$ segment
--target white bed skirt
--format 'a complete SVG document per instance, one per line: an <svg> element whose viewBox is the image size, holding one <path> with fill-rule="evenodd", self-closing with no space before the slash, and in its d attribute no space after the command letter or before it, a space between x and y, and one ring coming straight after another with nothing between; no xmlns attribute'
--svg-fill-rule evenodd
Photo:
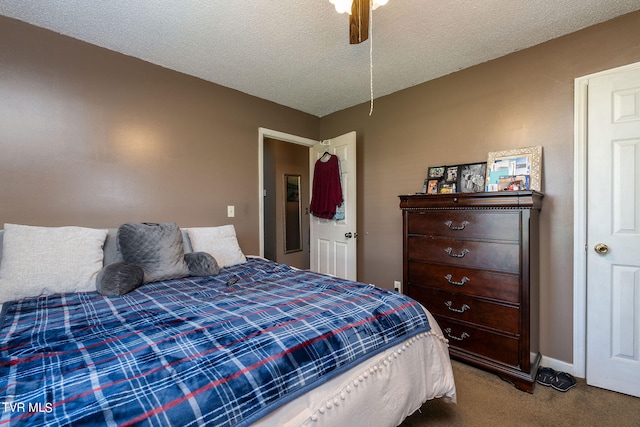
<svg viewBox="0 0 640 427"><path fill-rule="evenodd" d="M447 344L440 328L431 314L426 310L431 328L431 332L421 334L370 359L292 401L252 425L256 427L293 426L318 427L390 427L399 425L404 419L422 406L429 399L440 398L449 403L456 403L456 391Z"/></svg>

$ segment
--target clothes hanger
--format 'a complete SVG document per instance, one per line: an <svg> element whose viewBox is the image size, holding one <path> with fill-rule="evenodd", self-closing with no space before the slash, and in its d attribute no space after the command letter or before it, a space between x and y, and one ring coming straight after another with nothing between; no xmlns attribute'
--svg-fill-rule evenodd
<svg viewBox="0 0 640 427"><path fill-rule="evenodd" d="M327 159L329 158L325 159L327 155L328 156L331 157L331 153L330 153L327 151L326 150L322 156L321 156L320 160L324 161L327 160L329 160Z"/></svg>

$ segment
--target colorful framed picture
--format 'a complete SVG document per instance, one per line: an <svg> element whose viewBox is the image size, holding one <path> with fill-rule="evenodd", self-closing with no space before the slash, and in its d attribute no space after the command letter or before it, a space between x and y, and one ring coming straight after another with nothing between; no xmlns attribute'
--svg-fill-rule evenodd
<svg viewBox="0 0 640 427"><path fill-rule="evenodd" d="M436 167L429 167L427 177L430 179L436 178L439 179L443 178L443 177L445 173L445 166L440 166Z"/></svg>
<svg viewBox="0 0 640 427"><path fill-rule="evenodd" d="M458 181L459 167L458 165L454 166L447 166L445 172L444 178L446 183L455 183Z"/></svg>
<svg viewBox="0 0 640 427"><path fill-rule="evenodd" d="M438 189L439 191L438 185L440 181L439 179L428 179L427 182L426 193L429 194L438 194Z"/></svg>
<svg viewBox="0 0 640 427"><path fill-rule="evenodd" d="M456 183L450 183L442 181L439 183L438 190L438 194L449 194L456 193Z"/></svg>
<svg viewBox="0 0 640 427"><path fill-rule="evenodd" d="M516 188L520 190L530 190L541 191L541 174L542 146L531 147L488 153L486 177L486 185L487 191L514 191L509 188ZM519 181L520 185L515 184ZM504 184L508 181L508 185Z"/></svg>

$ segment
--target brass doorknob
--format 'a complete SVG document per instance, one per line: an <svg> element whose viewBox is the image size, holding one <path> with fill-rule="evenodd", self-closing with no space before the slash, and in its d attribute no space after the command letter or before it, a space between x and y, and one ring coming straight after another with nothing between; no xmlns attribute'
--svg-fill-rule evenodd
<svg viewBox="0 0 640 427"><path fill-rule="evenodd" d="M594 249L596 253L603 255L608 253L609 252L609 248L606 244L602 243L599 243L595 245Z"/></svg>

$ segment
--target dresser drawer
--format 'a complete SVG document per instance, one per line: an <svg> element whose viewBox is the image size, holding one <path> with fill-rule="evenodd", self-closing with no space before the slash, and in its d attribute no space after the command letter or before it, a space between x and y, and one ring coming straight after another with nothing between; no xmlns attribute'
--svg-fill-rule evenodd
<svg viewBox="0 0 640 427"><path fill-rule="evenodd" d="M460 320L517 335L519 328L519 311L517 306L512 306L486 301L465 295L440 291L436 289L410 285L409 290L409 296L420 302L433 314Z"/></svg>
<svg viewBox="0 0 640 427"><path fill-rule="evenodd" d="M505 243L470 241L460 240L449 238L420 235L410 235L407 239L407 252L409 260L419 260L427 262L439 263L459 267L475 268L516 273L520 273L520 246L516 243Z"/></svg>
<svg viewBox="0 0 640 427"><path fill-rule="evenodd" d="M519 367L519 341L518 337L504 335L499 333L490 332L466 323L460 323L445 317L434 315L443 332L444 336L449 340L449 344L451 348L460 350L488 359L515 367Z"/></svg>
<svg viewBox="0 0 640 427"><path fill-rule="evenodd" d="M407 284L435 287L445 291L501 300L518 304L520 300L520 279L518 275L457 267L445 265L431 264L409 261L407 267L408 279Z"/></svg>
<svg viewBox="0 0 640 427"><path fill-rule="evenodd" d="M408 213L407 224L409 234L423 234L468 239L505 240L517 241L520 237L520 212L506 211L476 211L452 210L450 211L421 211Z"/></svg>

